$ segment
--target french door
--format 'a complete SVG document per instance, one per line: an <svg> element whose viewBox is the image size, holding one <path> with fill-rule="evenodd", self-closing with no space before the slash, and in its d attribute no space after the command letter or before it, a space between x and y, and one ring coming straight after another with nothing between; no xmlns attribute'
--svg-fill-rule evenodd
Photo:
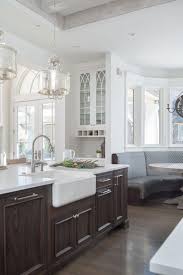
<svg viewBox="0 0 183 275"><path fill-rule="evenodd" d="M30 159L32 155L32 142L35 137L41 134L43 134L49 137L53 146L55 146L55 103L51 101L47 100L41 100L37 101L16 102L14 105L13 126L14 141L13 156L15 158L25 157L28 159ZM50 153L48 144L46 140L41 139L36 142L35 151L38 157L40 158L49 160L54 159L54 153Z"/></svg>

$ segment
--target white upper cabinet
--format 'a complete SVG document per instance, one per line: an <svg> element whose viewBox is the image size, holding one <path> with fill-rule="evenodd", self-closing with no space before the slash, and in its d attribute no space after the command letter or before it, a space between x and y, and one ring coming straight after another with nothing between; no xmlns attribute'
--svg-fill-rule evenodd
<svg viewBox="0 0 183 275"><path fill-rule="evenodd" d="M86 70L82 70L79 75L79 92L80 96L79 115L79 126L82 127L86 127L91 129L91 127L100 128L105 125L105 103L106 83L105 79L106 77L104 68L98 68L92 69L94 68Z"/></svg>

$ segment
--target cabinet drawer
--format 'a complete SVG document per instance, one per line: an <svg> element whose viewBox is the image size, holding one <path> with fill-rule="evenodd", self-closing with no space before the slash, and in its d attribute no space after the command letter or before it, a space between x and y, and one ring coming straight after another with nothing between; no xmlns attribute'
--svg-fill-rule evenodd
<svg viewBox="0 0 183 275"><path fill-rule="evenodd" d="M96 184L97 189L100 188L108 186L112 186L113 184L113 173L105 173L103 174L97 175Z"/></svg>
<svg viewBox="0 0 183 275"><path fill-rule="evenodd" d="M42 197L46 197L47 199L48 189L49 191L51 187L47 186L43 187L33 188L30 189L14 192L10 194L1 195L1 198L3 202L3 204L8 204L19 203L27 201L36 199Z"/></svg>
<svg viewBox="0 0 183 275"><path fill-rule="evenodd" d="M114 171L114 177L119 176L124 176L125 174L125 169L122 169Z"/></svg>
<svg viewBox="0 0 183 275"><path fill-rule="evenodd" d="M97 189L96 198L96 202L97 214L96 218L97 232L100 233L105 232L103 231L108 231L111 227L113 220L113 186L108 186L106 187L99 188Z"/></svg>

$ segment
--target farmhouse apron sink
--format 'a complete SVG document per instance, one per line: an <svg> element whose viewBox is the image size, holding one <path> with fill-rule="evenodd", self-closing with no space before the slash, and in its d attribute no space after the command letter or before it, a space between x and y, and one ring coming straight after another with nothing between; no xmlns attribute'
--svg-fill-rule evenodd
<svg viewBox="0 0 183 275"><path fill-rule="evenodd" d="M96 176L89 172L71 171L64 171L58 170L54 169L56 170L50 170L41 172L31 173L22 173L21 177L22 176L27 176L41 178L49 178L54 180L54 184L52 186L52 203L53 207L59 207L73 202L93 195L96 193Z"/></svg>

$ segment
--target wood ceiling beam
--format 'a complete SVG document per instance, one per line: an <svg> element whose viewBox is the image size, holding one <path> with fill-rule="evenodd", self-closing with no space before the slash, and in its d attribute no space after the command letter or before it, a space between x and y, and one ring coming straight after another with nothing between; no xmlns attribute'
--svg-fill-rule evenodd
<svg viewBox="0 0 183 275"><path fill-rule="evenodd" d="M159 5L165 4L170 2L177 1L175 0L116 0L114 1L109 2L111 3L104 4L97 7L92 8L63 17L65 18L61 17L59 21L59 16L57 16L58 23L60 20L60 27L65 30L92 23L114 17L129 13L143 9L148 8Z"/></svg>

